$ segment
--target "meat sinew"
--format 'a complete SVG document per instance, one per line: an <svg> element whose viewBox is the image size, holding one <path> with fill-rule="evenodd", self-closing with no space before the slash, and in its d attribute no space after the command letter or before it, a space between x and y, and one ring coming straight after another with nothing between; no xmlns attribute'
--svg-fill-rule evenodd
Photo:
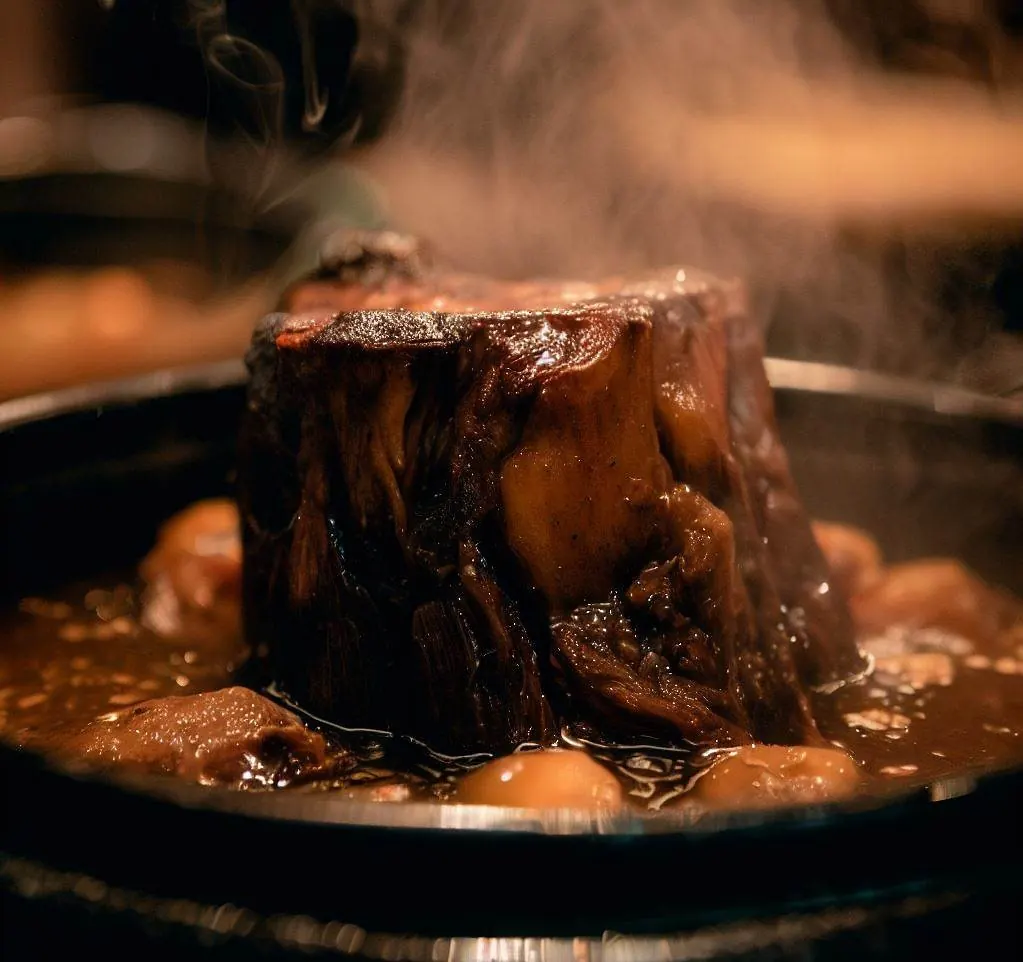
<svg viewBox="0 0 1023 962"><path fill-rule="evenodd" d="M810 744L819 741L806 690L847 677L862 667L843 600L828 588L827 568L795 492L777 435L756 326L745 317L739 288L684 271L598 284L504 283L432 271L421 248L401 238L345 236L318 275L289 292L284 312L265 319L248 358L252 376L240 471L244 548L244 612L247 635L287 694L314 713L341 723L407 733L444 752L503 751L523 742L552 743L564 728L607 743L650 739L681 746L724 747L755 741Z"/></svg>

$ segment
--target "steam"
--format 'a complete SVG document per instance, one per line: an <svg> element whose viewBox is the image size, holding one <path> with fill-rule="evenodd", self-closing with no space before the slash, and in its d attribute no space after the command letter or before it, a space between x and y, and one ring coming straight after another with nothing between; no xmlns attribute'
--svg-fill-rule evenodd
<svg viewBox="0 0 1023 962"><path fill-rule="evenodd" d="M310 6L312 0L293 0L292 4L298 30L301 49L303 84L305 103L302 120L303 130L315 130L325 117L329 101L329 91L321 90L317 73L314 40L312 34L313 27Z"/></svg>
<svg viewBox="0 0 1023 962"><path fill-rule="evenodd" d="M246 38L234 35L227 30L226 0L189 0L191 20L206 68L210 103L209 118L230 118L227 128L213 130L217 140L231 144L230 154L225 154L215 141L209 141L207 147L208 162L215 175L234 184L256 200L262 195L273 174L273 149L283 140L283 115L286 80L279 63L271 54Z"/></svg>
<svg viewBox="0 0 1023 962"><path fill-rule="evenodd" d="M963 345L949 342L953 319L941 299L951 248L940 237L949 225L983 234L1023 212L1023 103L992 83L1005 78L1010 57L979 72L986 84L912 81L884 74L850 46L830 15L856 7L837 0L629 0L514 0L445 4L364 2L356 7L364 44L401 43L405 49L405 85L400 109L383 140L358 160L384 188L394 221L429 238L458 265L508 276L599 273L672 262L690 262L749 280L763 316L788 318L789 339L811 341L835 359L924 373ZM931 0L925 19L982 28L979 3Z"/></svg>
<svg viewBox="0 0 1023 962"><path fill-rule="evenodd" d="M278 62L250 40L219 32L205 43L207 67L211 75L211 87L221 90L235 101L236 109L231 112L237 123L236 133L240 134L256 148L265 149L281 139L282 102L285 88L285 78Z"/></svg>

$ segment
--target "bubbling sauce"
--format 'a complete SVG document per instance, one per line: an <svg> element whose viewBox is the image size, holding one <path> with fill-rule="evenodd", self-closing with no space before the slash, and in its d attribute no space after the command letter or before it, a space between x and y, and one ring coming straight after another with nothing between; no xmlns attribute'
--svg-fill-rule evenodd
<svg viewBox="0 0 1023 962"><path fill-rule="evenodd" d="M954 773L995 769L1023 762L1023 603L983 582L953 559L931 559L885 567L876 544L866 533L838 525L817 524L814 531L834 571L833 587L846 595L874 669L864 677L814 695L814 714L829 746L749 746L734 751L698 754L648 745L602 745L565 733L556 749L526 746L504 759L442 757L408 738L318 724L272 689L262 694L236 684L249 656L240 635L240 557L237 513L229 501L200 502L170 520L135 575L70 586L55 598L24 598L16 610L0 615L0 731L8 742L96 767L153 772L246 790L330 791L343 799L393 803L414 800L527 807L614 809L626 803L650 811L680 805L712 809L761 807L829 800L928 782Z"/></svg>

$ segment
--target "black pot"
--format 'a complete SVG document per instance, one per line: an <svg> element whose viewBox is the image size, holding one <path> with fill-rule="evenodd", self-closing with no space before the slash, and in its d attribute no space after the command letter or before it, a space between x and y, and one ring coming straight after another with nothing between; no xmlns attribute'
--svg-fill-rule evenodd
<svg viewBox="0 0 1023 962"><path fill-rule="evenodd" d="M56 959L94 949L109 959L286 958L349 953L376 959L847 959L907 957L957 958L997 939L1003 955L1019 944L1018 906L1023 893L1018 857L1023 772L971 773L898 795L766 814L727 814L687 822L684 815L579 817L525 810L351 803L320 795L232 793L155 778L99 777L0 746L4 812L0 832L4 958ZM231 492L236 427L244 403L242 370L234 362L0 404L0 593L8 601L137 560L151 544L159 522L194 499ZM1023 408L1004 402L831 368L774 361L771 366L783 432L809 509L817 516L860 524L877 533L891 558L955 553L992 580L1023 591Z"/></svg>

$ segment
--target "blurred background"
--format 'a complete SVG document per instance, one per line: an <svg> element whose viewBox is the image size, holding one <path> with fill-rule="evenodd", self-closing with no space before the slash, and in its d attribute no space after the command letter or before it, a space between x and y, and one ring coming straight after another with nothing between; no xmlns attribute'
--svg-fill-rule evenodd
<svg viewBox="0 0 1023 962"><path fill-rule="evenodd" d="M6 346L0 358L0 398L195 361L240 357L255 319L272 306L282 283L314 262L318 242L336 226L394 226L422 233L456 266L508 276L608 273L677 261L744 278L773 353L947 381L1005 396L1023 388L1023 0L639 0L626 4L594 0L447 0L2 0L0 15L0 317Z"/></svg>

